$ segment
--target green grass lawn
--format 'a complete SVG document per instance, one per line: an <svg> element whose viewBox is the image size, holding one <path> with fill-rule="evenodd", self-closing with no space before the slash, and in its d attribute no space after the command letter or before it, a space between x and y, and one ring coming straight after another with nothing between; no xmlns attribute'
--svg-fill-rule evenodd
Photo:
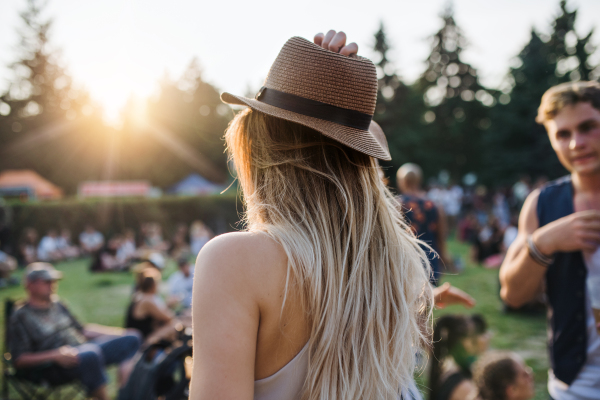
<svg viewBox="0 0 600 400"><path fill-rule="evenodd" d="M493 333L491 348L512 350L520 354L535 371L536 391L536 399L548 399L546 388L548 363L546 343L545 316L525 316L503 313L498 294L498 272L478 267L467 261L465 270L459 275L446 277L445 280L471 294L477 300L477 304L471 311L455 305L435 312L436 317L445 313L480 313L484 315ZM111 273L91 274L88 270L88 260L77 260L56 264L57 269L63 271L64 278L59 285L59 295L67 303L74 315L84 322L91 322L114 326L122 326L133 283L131 273ZM24 290L20 287L0 289L0 299L3 303L6 298L24 298ZM449 247L452 253L467 259L468 246L451 240ZM112 368L110 392L116 393L114 372ZM169 263L165 275L167 276L176 269L174 263ZM4 314L0 312L0 321L5 327ZM5 330L1 331L3 343Z"/></svg>

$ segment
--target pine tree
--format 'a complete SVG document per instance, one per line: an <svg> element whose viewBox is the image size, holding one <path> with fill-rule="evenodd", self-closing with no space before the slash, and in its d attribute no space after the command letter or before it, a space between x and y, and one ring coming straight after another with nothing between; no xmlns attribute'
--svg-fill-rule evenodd
<svg viewBox="0 0 600 400"><path fill-rule="evenodd" d="M468 42L454 20L452 7L448 7L442 15L443 27L432 38L431 52L426 61L427 68L415 85L415 90L423 96L424 108L421 126L423 146L421 156L423 168L430 175L436 174L442 169L447 169L456 180L469 172L479 172L482 164L482 134L490 125L488 108L495 103L494 96L479 83L476 69L461 60L461 53Z"/></svg>
<svg viewBox="0 0 600 400"><path fill-rule="evenodd" d="M87 174L93 174L97 164L101 162L98 149L103 147L97 142L103 139L92 133L102 128L99 112L92 104L87 93L75 88L71 78L60 64L59 52L52 48L49 39L52 21L43 17L45 3L40 0L28 0L26 9L20 15L23 27L18 30L20 37L18 59L10 65L13 77L7 92L0 96L2 111L0 118L0 168L32 168L44 176L64 187L69 191L73 191L80 179ZM75 168L71 167L80 161L84 164ZM87 147L94 149L85 155Z"/></svg>
<svg viewBox="0 0 600 400"><path fill-rule="evenodd" d="M202 71L197 60L193 59L181 78L174 81L165 77L160 84L160 95L147 103L147 121L140 127L135 120L135 113L125 111L125 123L122 134L122 175L131 178L147 178L161 187L167 187L191 173L196 172L214 181L223 181L227 175L226 155L224 149L223 134L232 115L231 109L221 102L218 91L211 85L202 79Z"/></svg>
<svg viewBox="0 0 600 400"><path fill-rule="evenodd" d="M542 95L551 87L562 82L584 79L595 79L596 70L590 65L588 57L594 49L590 42L592 31L582 38L574 30L578 10L568 11L567 2L563 0L560 4L560 12L551 24L552 30L548 40L543 40L541 35L532 28L530 41L515 59L516 65L510 69L506 82L505 93L500 96L501 104L493 109L492 127L485 137L487 160L485 170L487 180L510 182L515 180L520 174L527 174L533 177L545 176L553 179L567 173L557 159L551 147L544 128L535 122L537 111Z"/></svg>
<svg viewBox="0 0 600 400"><path fill-rule="evenodd" d="M543 175L555 177L562 169L551 149L544 128L535 122L537 111L541 97L546 90L560 81L555 73L556 64L551 46L543 41L538 33L532 28L530 41L515 59L515 66L510 69L507 82L512 88L509 92L500 96L501 103L494 108L490 132L486 136L487 162L484 169L488 180L497 183L514 181L519 175L525 173L535 177Z"/></svg>
<svg viewBox="0 0 600 400"><path fill-rule="evenodd" d="M81 112L82 105L77 101L82 94L74 89L71 78L59 64L59 53L51 47L48 36L53 21L43 19L43 4L38 0L28 0L28 8L20 14L22 21L23 28L19 30L20 36L19 48L20 52L19 59L10 65L13 72L13 79L7 92L2 97L2 101L10 106L10 114L6 117L15 123L13 133L25 132L50 120L62 118L74 119L77 112Z"/></svg>
<svg viewBox="0 0 600 400"><path fill-rule="evenodd" d="M596 72L594 72L595 66L590 64L589 57L596 50L591 41L593 29L586 36L581 36L576 32L575 27L577 16L577 10L567 11L567 0L561 0L559 5L560 11L552 23L552 31L548 44L552 51L550 55L550 62L556 62L556 74L561 82L582 80L597 79Z"/></svg>
<svg viewBox="0 0 600 400"><path fill-rule="evenodd" d="M381 161L387 176L394 176L397 169L405 162L418 162L415 156L419 137L413 126L418 125L418 118L414 117L421 114L417 109L421 109L421 104L411 87L407 86L397 73L393 64L388 57L388 52L391 48L388 42L383 23L381 23L379 30L374 34L375 42L374 49L378 56L379 60L376 65L378 72L378 102L374 119L383 129L387 138L392 160L388 162ZM395 186L395 179L390 179L390 185Z"/></svg>

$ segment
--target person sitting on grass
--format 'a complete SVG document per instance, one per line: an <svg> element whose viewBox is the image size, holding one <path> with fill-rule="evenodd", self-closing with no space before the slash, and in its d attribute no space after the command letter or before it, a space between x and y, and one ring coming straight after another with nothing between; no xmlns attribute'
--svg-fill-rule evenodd
<svg viewBox="0 0 600 400"><path fill-rule="evenodd" d="M32 377L34 372L54 386L77 380L83 384L91 398L101 400L108 399L106 388L107 379L106 365L119 364L119 382L122 386L127 380L128 361L137 351L140 345L139 335L135 332L119 328L90 324L82 325L56 297L57 281L62 278L62 273L56 270L48 263L37 262L28 266L25 273L25 289L27 293L27 299L11 316L8 330L10 349L14 366Z"/></svg>
<svg viewBox="0 0 600 400"><path fill-rule="evenodd" d="M64 259L73 259L79 257L80 252L78 247L72 244L71 237L71 231L68 229L62 229L60 236L56 240L56 246L58 250L61 254Z"/></svg>
<svg viewBox="0 0 600 400"><path fill-rule="evenodd" d="M146 267L140 273L137 289L127 310L125 327L138 330L141 334L146 344L150 344L155 343L163 339L169 340L174 338L175 331L174 327L177 321L173 312L169 309L158 295L158 289L161 278L161 274L159 270L153 267Z"/></svg>
<svg viewBox="0 0 600 400"><path fill-rule="evenodd" d="M469 316L461 315L446 315L439 318L436 322L433 335L433 346L429 384L430 392L429 400L462 400L471 398L477 390L471 379L472 375L471 370L472 365L479 355L483 354L488 348L489 336L486 332L487 327L482 317L478 315Z"/></svg>
<svg viewBox="0 0 600 400"><path fill-rule="evenodd" d="M38 259L42 261L55 261L62 260L63 256L61 252L58 248L57 243L58 235L56 229L50 229L47 234L47 235L42 238L38 246L37 252L38 254Z"/></svg>
<svg viewBox="0 0 600 400"><path fill-rule="evenodd" d="M37 254L37 249L38 233L35 229L30 227L31 228L25 228L21 239L18 246L18 255L17 255L19 264L25 266L38 261Z"/></svg>
<svg viewBox="0 0 600 400"><path fill-rule="evenodd" d="M15 258L0 250L0 288L5 287L9 285L18 284L19 280L10 275L16 270L17 266L17 262Z"/></svg>
<svg viewBox="0 0 600 400"><path fill-rule="evenodd" d="M133 260L137 258L136 238L135 233L132 229L126 229L123 235L121 243L117 251L116 258L124 265L129 265Z"/></svg>
<svg viewBox="0 0 600 400"><path fill-rule="evenodd" d="M479 399L484 400L528 400L533 398L535 394L534 384L532 371L517 354L511 352L499 351L493 351L486 354L474 365L473 372L473 380L478 389Z"/></svg>
<svg viewBox="0 0 600 400"><path fill-rule="evenodd" d="M190 246L187 239L187 226L184 224L179 224L176 230L174 235L168 252L171 258L176 259L186 258L190 256Z"/></svg>
<svg viewBox="0 0 600 400"><path fill-rule="evenodd" d="M104 244L104 237L101 232L96 231L93 225L87 224L83 232L79 235L79 240L81 248L81 253L85 255L90 255L94 254L102 248Z"/></svg>
<svg viewBox="0 0 600 400"><path fill-rule="evenodd" d="M167 283L169 298L169 307L176 308L180 307L184 309L189 309L191 308L194 271L190 263L187 259L183 258L178 260L178 271L174 272L168 279Z"/></svg>
<svg viewBox="0 0 600 400"><path fill-rule="evenodd" d="M169 242L164 240L162 236L162 228L160 224L156 223L146 223L142 228L143 241L142 248L150 251L159 252L166 252L170 246Z"/></svg>
<svg viewBox="0 0 600 400"><path fill-rule="evenodd" d="M118 251L122 243L122 236L117 234L111 237L101 249L96 252L90 265L90 269L92 272L121 271L127 269L127 264L120 260L118 256Z"/></svg>

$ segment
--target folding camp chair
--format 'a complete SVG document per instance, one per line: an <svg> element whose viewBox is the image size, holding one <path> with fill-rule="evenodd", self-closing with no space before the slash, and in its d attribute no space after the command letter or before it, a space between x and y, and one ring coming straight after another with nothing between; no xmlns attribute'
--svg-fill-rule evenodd
<svg viewBox="0 0 600 400"><path fill-rule="evenodd" d="M53 385L41 378L40 372L44 367L29 369L26 371L16 369L12 363L12 356L10 352L9 342L8 327L10 318L16 302L8 298L5 303L5 330L4 351L2 359L2 370L3 374L2 391L2 400L11 400L10 395L16 394L20 399L27 400L65 400L86 399L85 390L82 385L75 381L60 385ZM11 386L13 390L11 394Z"/></svg>

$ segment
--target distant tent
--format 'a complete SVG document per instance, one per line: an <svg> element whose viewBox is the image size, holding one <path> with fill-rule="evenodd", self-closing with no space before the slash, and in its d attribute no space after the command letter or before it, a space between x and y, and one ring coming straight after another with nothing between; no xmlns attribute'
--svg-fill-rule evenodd
<svg viewBox="0 0 600 400"><path fill-rule="evenodd" d="M224 189L224 187L213 183L196 173L192 173L184 179L170 188L167 193L182 195L206 195L218 193Z"/></svg>
<svg viewBox="0 0 600 400"><path fill-rule="evenodd" d="M9 197L19 196L34 197L40 199L58 199L63 197L63 191L58 187L41 176L33 170L6 170L0 173L0 196L11 196Z"/></svg>

